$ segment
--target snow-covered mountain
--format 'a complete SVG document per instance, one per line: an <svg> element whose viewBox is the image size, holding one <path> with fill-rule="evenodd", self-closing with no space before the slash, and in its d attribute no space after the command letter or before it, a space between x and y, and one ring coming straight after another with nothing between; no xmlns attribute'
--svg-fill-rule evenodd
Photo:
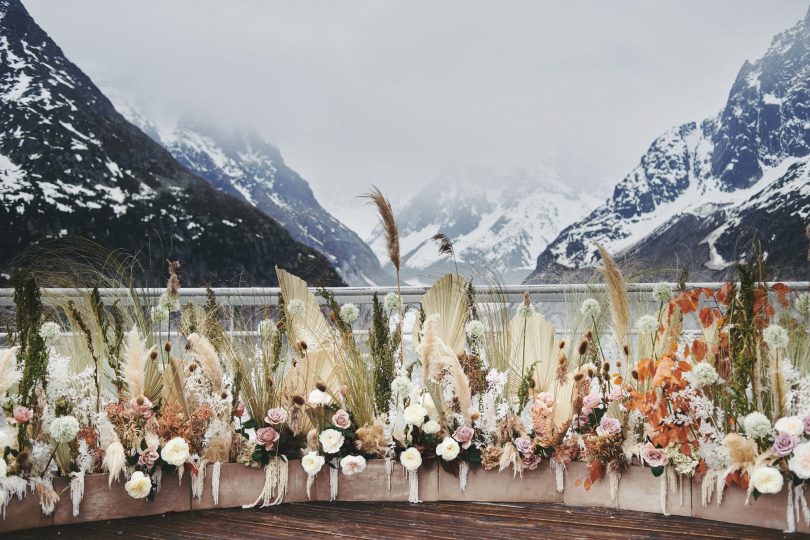
<svg viewBox="0 0 810 540"><path fill-rule="evenodd" d="M280 224L241 200L211 188L206 181L185 169L169 153L121 116L106 97L33 20L19 0L0 0L0 231L0 282L7 276L12 259L29 246L49 240L57 244L73 234L93 240L109 249L121 249L134 254L150 279L165 275L165 260L169 257L181 259L184 284L227 283L276 284L274 265L279 265L315 283L338 284L344 282L322 254L295 241Z"/></svg>
<svg viewBox="0 0 810 540"><path fill-rule="evenodd" d="M717 279L727 275L735 262L748 256L753 238L762 242L770 267L779 278L808 279L806 228L810 214L807 162L810 151L810 11L805 18L790 29L777 35L765 55L753 63L745 61L732 87L725 107L715 116L700 122L691 122L669 130L654 141L636 168L616 186L611 197L587 216L563 230L538 257L537 266L529 281L540 282L564 270L593 266L598 260L597 243L603 244L610 252L630 255L643 262L665 268L689 267L693 278Z"/></svg>
<svg viewBox="0 0 810 540"><path fill-rule="evenodd" d="M279 150L250 130L226 130L193 122L172 120L152 121L116 93L111 93L111 98L118 111L150 137L169 151L179 163L206 180L216 189L241 199L268 215L285 227L294 239L326 255L348 283L356 285L388 284L393 282L393 277L382 269L375 255L359 236L327 212L316 199L307 181L285 163Z"/></svg>
<svg viewBox="0 0 810 540"><path fill-rule="evenodd" d="M453 241L460 272L474 276L496 272L509 282L519 282L530 273L534 265L534 255L544 248L566 224L582 217L598 204L598 200L585 193L578 193L562 183L553 169L534 170L519 168L505 171L488 167L467 167L441 176L420 192L396 213L401 239L402 272L405 279L413 283L425 282L454 268L453 258L438 254L437 243L430 239L434 234L443 233ZM382 261L386 261L385 244L380 229L376 227L369 242Z"/></svg>

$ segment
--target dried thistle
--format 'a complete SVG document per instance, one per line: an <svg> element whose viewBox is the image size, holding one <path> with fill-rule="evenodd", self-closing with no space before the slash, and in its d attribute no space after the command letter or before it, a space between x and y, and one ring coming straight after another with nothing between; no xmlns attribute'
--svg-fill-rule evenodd
<svg viewBox="0 0 810 540"><path fill-rule="evenodd" d="M442 233L438 233L431 237L431 240L435 241L439 243L438 253L441 255L449 255L453 258L456 274L458 274L458 269L456 257L453 243L448 236Z"/></svg>

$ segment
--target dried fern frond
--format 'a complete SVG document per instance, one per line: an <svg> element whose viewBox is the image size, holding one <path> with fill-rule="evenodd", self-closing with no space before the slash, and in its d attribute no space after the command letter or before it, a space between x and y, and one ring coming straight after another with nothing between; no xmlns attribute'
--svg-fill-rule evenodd
<svg viewBox="0 0 810 540"><path fill-rule="evenodd" d="M369 199L371 204L377 207L379 219L385 235L387 251L389 258L397 273L400 271L400 243L398 227L394 218L393 211L390 203L376 186L372 186L372 190L362 197Z"/></svg>
<svg viewBox="0 0 810 540"><path fill-rule="evenodd" d="M213 391L218 394L224 390L224 385L222 367L217 353L207 338L197 333L193 333L187 337L187 346L195 355L200 364L204 374L212 384Z"/></svg>
<svg viewBox="0 0 810 540"><path fill-rule="evenodd" d="M620 350L624 347L628 345L627 338L629 327L630 312L625 281L618 266L609 254L601 245L597 245L601 257L604 265L601 270L605 279L609 301L613 331L617 345Z"/></svg>
<svg viewBox="0 0 810 540"><path fill-rule="evenodd" d="M465 329L468 308L466 297L466 292L468 284L467 280L457 274L447 274L434 283L421 299L421 305L427 317L436 314L440 316L435 323L435 331L443 343L447 345L458 355L463 354L466 336Z"/></svg>

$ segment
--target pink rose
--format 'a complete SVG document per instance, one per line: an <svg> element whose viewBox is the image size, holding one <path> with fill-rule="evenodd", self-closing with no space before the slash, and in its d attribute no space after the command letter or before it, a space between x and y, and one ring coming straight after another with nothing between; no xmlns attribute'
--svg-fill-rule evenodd
<svg viewBox="0 0 810 540"><path fill-rule="evenodd" d="M349 413L343 409L339 409L332 417L332 424L341 429L347 429L351 427L351 421Z"/></svg>
<svg viewBox="0 0 810 540"><path fill-rule="evenodd" d="M272 425L278 425L284 423L287 419L288 415L286 409L278 407L280 408L273 408L268 410L265 422Z"/></svg>
<svg viewBox="0 0 810 540"><path fill-rule="evenodd" d="M523 462L524 466L529 470L535 470L543 459L539 456L534 454L528 454L523 456Z"/></svg>
<svg viewBox="0 0 810 540"><path fill-rule="evenodd" d="M621 387L615 386L607 395L607 399L612 402L617 401L623 399L627 394Z"/></svg>
<svg viewBox="0 0 810 540"><path fill-rule="evenodd" d="M473 428L466 426L461 426L453 433L453 438L460 444L463 449L468 449L472 443L475 432Z"/></svg>
<svg viewBox="0 0 810 540"><path fill-rule="evenodd" d="M153 406L150 400L143 396L139 396L130 400L130 405L137 413L141 414L144 419L149 419L154 415Z"/></svg>
<svg viewBox="0 0 810 540"><path fill-rule="evenodd" d="M541 392L536 395L533 403L531 411L533 415L546 416L550 416L553 414L554 396L548 392Z"/></svg>
<svg viewBox="0 0 810 540"><path fill-rule="evenodd" d="M515 439L514 444L518 451L522 454L534 454L534 445L529 437L518 437L520 438Z"/></svg>
<svg viewBox="0 0 810 540"><path fill-rule="evenodd" d="M150 469L152 468L159 457L159 454L157 450L157 444L138 452L139 456L138 464Z"/></svg>
<svg viewBox="0 0 810 540"><path fill-rule="evenodd" d="M775 439L772 447L775 454L780 457L784 457L790 455L797 443L797 438L787 433L780 433Z"/></svg>
<svg viewBox="0 0 810 540"><path fill-rule="evenodd" d="M622 429L620 421L618 419L607 416L603 416L600 422L600 425L596 428L597 435L603 436L610 435L615 435L620 434Z"/></svg>
<svg viewBox="0 0 810 540"><path fill-rule="evenodd" d="M651 443L649 442L643 447L641 455L643 460L651 467L662 467L667 465L669 461L668 455L664 449L657 448Z"/></svg>
<svg viewBox="0 0 810 540"><path fill-rule="evenodd" d="M17 423L24 423L30 421L33 417L33 410L23 406L16 406L13 411L13 415L14 419Z"/></svg>
<svg viewBox="0 0 810 540"><path fill-rule="evenodd" d="M256 440L259 445L264 445L265 449L268 451L272 450L273 446L278 440L280 436L278 432L271 427L267 427L256 430Z"/></svg>
<svg viewBox="0 0 810 540"><path fill-rule="evenodd" d="M243 402L239 401L236 406L234 412L236 416L241 418L245 413L245 406Z"/></svg>

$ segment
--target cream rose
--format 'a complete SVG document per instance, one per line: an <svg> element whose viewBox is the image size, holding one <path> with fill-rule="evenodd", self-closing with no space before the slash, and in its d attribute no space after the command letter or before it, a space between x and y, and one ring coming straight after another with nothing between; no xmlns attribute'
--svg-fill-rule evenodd
<svg viewBox="0 0 810 540"><path fill-rule="evenodd" d="M810 443L806 442L796 446L793 451L793 455L788 462L789 469L802 479L806 479L810 478Z"/></svg>
<svg viewBox="0 0 810 540"><path fill-rule="evenodd" d="M804 424L801 418L797 416L787 416L789 417L784 417L777 420L774 426L775 430L780 433L786 433L793 436L801 436L804 432Z"/></svg>
<svg viewBox="0 0 810 540"><path fill-rule="evenodd" d="M361 473L366 469L366 459L362 456L356 455L350 455L340 459L340 465L344 475L349 476Z"/></svg>
<svg viewBox="0 0 810 540"><path fill-rule="evenodd" d="M759 493L766 494L775 494L780 492L783 486L784 479L781 473L776 468L765 466L761 466L754 469L751 475L751 482L753 486Z"/></svg>
<svg viewBox="0 0 810 540"><path fill-rule="evenodd" d="M410 447L404 451L400 455L400 462L404 468L410 471L414 471L420 467L422 463L422 459L421 455L417 449L413 447Z"/></svg>
<svg viewBox="0 0 810 540"><path fill-rule="evenodd" d="M315 406L330 405L333 401L330 395L326 392L317 389L313 389L308 396L308 401L310 405Z"/></svg>
<svg viewBox="0 0 810 540"><path fill-rule="evenodd" d="M344 443L345 439L343 435L339 431L332 429L325 429L319 436L319 440L326 454L335 454L339 452Z"/></svg>
<svg viewBox="0 0 810 540"><path fill-rule="evenodd" d="M302 457L301 463L302 467L309 476L318 474L325 463L325 457L318 455L316 451L311 451Z"/></svg>
<svg viewBox="0 0 810 540"><path fill-rule="evenodd" d="M436 449L436 454L446 461L451 461L457 457L460 452L460 446L458 442L452 438L446 436Z"/></svg>
<svg viewBox="0 0 810 540"><path fill-rule="evenodd" d="M427 434L434 434L440 431L441 427L437 421L433 420L429 420L429 421L425 423L422 427L422 431Z"/></svg>
<svg viewBox="0 0 810 540"><path fill-rule="evenodd" d="M135 471L132 475L129 481L125 482L125 489L130 496L135 499L142 499L147 497L151 491L152 487L151 477L146 476L142 471Z"/></svg>
<svg viewBox="0 0 810 540"><path fill-rule="evenodd" d="M406 423L419 427L424 423L424 419L427 414L426 408L418 404L412 404L403 411L403 415Z"/></svg>
<svg viewBox="0 0 810 540"><path fill-rule="evenodd" d="M181 437L175 437L166 443L166 444L161 451L161 458L170 465L179 466L185 463L190 456L188 443Z"/></svg>

